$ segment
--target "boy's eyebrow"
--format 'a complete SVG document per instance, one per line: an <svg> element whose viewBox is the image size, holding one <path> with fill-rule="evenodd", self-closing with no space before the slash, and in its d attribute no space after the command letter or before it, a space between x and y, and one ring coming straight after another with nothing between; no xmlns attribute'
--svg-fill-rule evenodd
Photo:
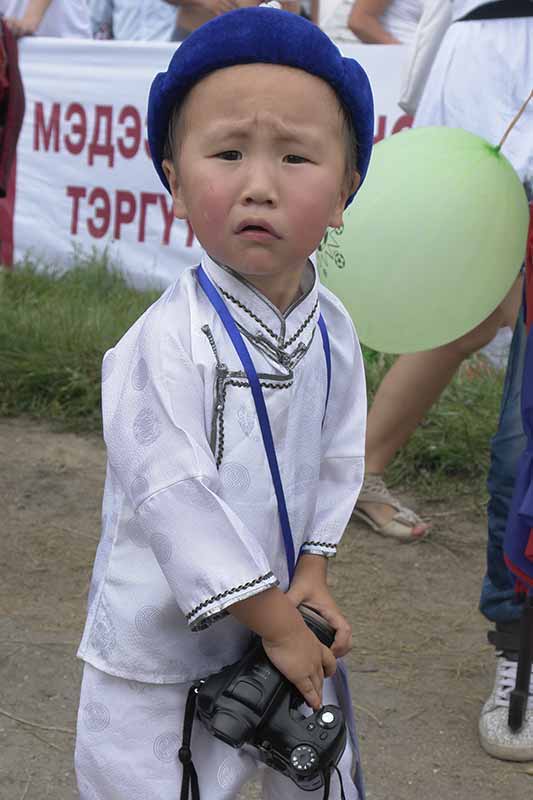
<svg viewBox="0 0 533 800"><path fill-rule="evenodd" d="M238 121L223 121L219 122L215 122L203 129L206 135L219 138L226 137L245 138L250 135L250 122ZM282 123L268 123L276 129L276 138L280 141L293 141L314 143L319 138L312 129L306 126L293 128Z"/></svg>

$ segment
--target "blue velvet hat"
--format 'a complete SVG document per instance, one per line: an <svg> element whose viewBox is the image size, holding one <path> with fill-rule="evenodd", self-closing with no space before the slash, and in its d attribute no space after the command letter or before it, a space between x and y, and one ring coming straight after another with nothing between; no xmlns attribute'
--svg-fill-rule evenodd
<svg viewBox="0 0 533 800"><path fill-rule="evenodd" d="M170 190L162 168L163 152L173 109L181 103L190 89L205 76L216 70L240 64L265 63L299 68L324 80L331 85L351 116L358 143L357 163L362 182L367 171L373 142L374 115L372 91L366 73L356 60L344 57L325 33L312 23L298 15L273 8L259 6L240 9L217 16L196 30L179 46L169 64L167 71L156 75L150 90L147 121L149 145L155 168L165 187ZM348 199L346 206L352 201L355 192Z"/></svg>

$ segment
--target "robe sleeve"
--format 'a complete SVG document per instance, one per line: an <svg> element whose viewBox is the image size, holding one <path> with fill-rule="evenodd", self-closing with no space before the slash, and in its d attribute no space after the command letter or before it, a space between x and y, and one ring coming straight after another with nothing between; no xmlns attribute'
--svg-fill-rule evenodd
<svg viewBox="0 0 533 800"><path fill-rule="evenodd" d="M337 546L348 523L363 482L367 400L363 359L356 334L351 322L346 316L341 336L330 331L332 370L330 396L323 431L317 505L312 525L307 529L301 552L331 557L336 555Z"/></svg>
<svg viewBox="0 0 533 800"><path fill-rule="evenodd" d="M103 359L102 392L104 431L110 470L133 510L136 523L149 543L179 607L192 630L199 630L228 613L226 607L277 584L266 555L251 532L221 497L221 485L206 431L204 373L192 360L172 329L176 328L174 311L171 319L156 306L143 316Z"/></svg>

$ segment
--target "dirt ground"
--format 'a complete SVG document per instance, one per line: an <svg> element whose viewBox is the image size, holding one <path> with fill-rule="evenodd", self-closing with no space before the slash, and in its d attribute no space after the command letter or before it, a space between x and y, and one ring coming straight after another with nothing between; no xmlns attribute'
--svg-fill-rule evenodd
<svg viewBox="0 0 533 800"><path fill-rule="evenodd" d="M441 498L418 506L425 515L433 518L435 524L430 539L408 547L391 543L358 526L350 525L332 570L333 591L354 626L355 644L349 663L368 791L368 800L465 800L511 800L533 796L533 765L502 763L482 753L476 737L479 708L491 689L494 667L493 652L485 642L486 625L477 611L478 590L484 562L485 521L475 497L449 507ZM74 656L82 628L89 577L98 535L105 451L99 438L52 432L48 426L20 419L0 421L0 797L4 800L73 800L77 797L72 767L73 739L81 666ZM248 800L259 796L253 786L246 793Z"/></svg>

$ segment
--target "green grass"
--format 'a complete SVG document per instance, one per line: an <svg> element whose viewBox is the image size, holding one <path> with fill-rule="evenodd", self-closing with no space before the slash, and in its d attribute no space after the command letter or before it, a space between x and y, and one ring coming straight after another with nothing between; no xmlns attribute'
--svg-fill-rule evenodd
<svg viewBox="0 0 533 800"><path fill-rule="evenodd" d="M447 493L485 494L485 484L489 460L490 439L496 431L503 385L504 374L490 368L482 356L475 355L465 362L404 448L400 450L387 471L387 482L390 486L405 484L427 494L442 493L444 480ZM394 361L395 356L385 355L363 348L368 388L369 405L383 377Z"/></svg>
<svg viewBox="0 0 533 800"><path fill-rule="evenodd" d="M103 353L115 343L147 306L157 298L158 292L138 292L128 286L119 272L112 268L105 257L100 259L78 256L75 268L62 274L50 268L38 269L36 264L29 261L19 265L12 271L0 273L0 413L4 415L26 414L49 418L68 428L78 430L97 430L101 427L100 404L100 372Z"/></svg>
<svg viewBox="0 0 533 800"><path fill-rule="evenodd" d="M63 273L28 261L9 272L0 273L0 412L3 416L26 414L47 419L63 428L82 432L100 430L100 372L102 355L158 296L158 291L139 292L128 286L121 274L110 265L107 259L77 255L75 268ZM391 484L404 483L423 491L434 492L444 481L448 487L460 483L464 490L479 494L486 476L490 438L495 432L503 378L492 371L477 370L462 368L410 441L393 462L387 476ZM370 400L394 358L364 348L364 352Z"/></svg>

